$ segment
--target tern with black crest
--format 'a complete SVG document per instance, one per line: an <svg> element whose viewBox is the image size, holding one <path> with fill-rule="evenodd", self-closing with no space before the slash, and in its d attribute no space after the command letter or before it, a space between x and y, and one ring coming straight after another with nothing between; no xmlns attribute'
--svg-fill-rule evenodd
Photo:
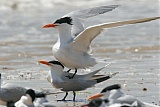
<svg viewBox="0 0 160 107"><path fill-rule="evenodd" d="M70 78L73 78L77 71L77 69L84 69L89 67L93 67L96 63L97 65L97 60L92 56L91 51L90 45L93 39L99 35L105 28L111 28L121 26L146 22L153 20L159 19L160 17L155 17L138 19L126 21L118 22L107 23L103 23L98 25L91 26L85 29L83 25L83 19L84 19L104 13L112 10L118 7L120 5L111 5L109 6L102 6L88 9L76 11L70 13L55 21L54 23L43 26L43 28L55 28L57 29L59 33L57 42L55 44L52 49L53 54L55 58L65 66L71 69L75 69L75 74Z"/></svg>
<svg viewBox="0 0 160 107"><path fill-rule="evenodd" d="M35 107L33 103L34 99L35 101L36 96L35 91L31 89L29 89L25 92L27 93L21 97L20 100L15 103L15 106L18 107Z"/></svg>
<svg viewBox="0 0 160 107"><path fill-rule="evenodd" d="M54 57L59 61L65 66L71 69L68 70L69 71L72 69L75 69L75 74L71 77L73 78L77 71L77 69L84 69L90 67L92 67L98 62L88 53L90 49L89 48L89 44L88 46L85 42L89 42L87 39L86 41L84 37L83 40L84 41L80 44L77 42L73 43L74 42L76 37L80 36L83 31L85 31L84 22L85 19L101 14L111 11L119 6L120 5L111 5L107 6L101 6L87 9L74 11L68 14L57 20L52 24L48 24L44 26L43 27L43 28L47 28L54 27L58 29L59 33L58 40L52 49ZM80 45L82 44L82 46L77 46ZM81 42L80 40L79 42Z"/></svg>
<svg viewBox="0 0 160 107"><path fill-rule="evenodd" d="M108 99L109 101L106 105L110 107L110 106L113 107L117 107L115 106L119 107L119 106L121 107L121 105L127 105L127 107L159 107L156 105L151 104L144 102L143 102L137 99L135 96L129 95L124 94L121 90L121 86L118 84L113 84L115 85L108 86L103 89L102 90L101 92L96 94L89 97L88 99L91 100L103 97L103 99Z"/></svg>
<svg viewBox="0 0 160 107"><path fill-rule="evenodd" d="M73 79L70 79L69 76L72 75L74 74L72 73L65 72L63 71L64 67L60 62L56 61L41 61L43 60L39 61L39 63L44 64L48 66L49 66L50 69L48 74L47 79L53 86L54 87L60 89L62 91L66 92L66 93L65 97L60 101L65 101L65 100L67 96L69 91L72 91L74 96L73 97L73 101L75 101L76 91L81 91L91 87L97 84L109 79L115 75L116 74L118 73L114 73L110 75L94 75L96 74L103 69L107 67L107 65L97 70L91 72L87 74L81 75L77 75L77 73Z"/></svg>

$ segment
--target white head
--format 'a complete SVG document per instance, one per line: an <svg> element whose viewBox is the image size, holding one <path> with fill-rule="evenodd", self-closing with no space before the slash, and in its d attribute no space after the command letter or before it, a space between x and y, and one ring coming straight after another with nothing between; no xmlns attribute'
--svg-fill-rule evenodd
<svg viewBox="0 0 160 107"><path fill-rule="evenodd" d="M52 82L57 81L63 81L61 80L61 76L64 72L63 71L64 67L60 62L56 61L52 61L46 62L48 61L41 61L43 60L39 61L39 63L44 64L48 66L49 66L50 69L47 77L47 80L52 83Z"/></svg>
<svg viewBox="0 0 160 107"><path fill-rule="evenodd" d="M26 92L26 95L21 97L20 101L21 102L26 105L33 105L33 101L35 100L35 94L34 90L30 89L29 88ZM19 100L15 105L17 105L15 106L19 105ZM22 103L20 103L20 104L21 104Z"/></svg>
<svg viewBox="0 0 160 107"><path fill-rule="evenodd" d="M108 98L114 100L122 96L123 94L120 89L114 89L110 91L110 94Z"/></svg>
<svg viewBox="0 0 160 107"><path fill-rule="evenodd" d="M115 85L108 86L104 88L101 92L96 94L89 97L88 100L91 100L97 98L101 98L101 97L105 98L105 99L110 97L112 94L112 90L120 90L121 86L118 84L113 84Z"/></svg>
<svg viewBox="0 0 160 107"><path fill-rule="evenodd" d="M69 43L67 42L73 39L71 32L72 31L71 27L72 29L72 21L71 17L63 17L59 19L54 22L55 23L45 25L45 26L42 27L45 28L56 28L58 30L59 34L58 39L58 44L60 41L61 44L59 45L63 46L63 44Z"/></svg>

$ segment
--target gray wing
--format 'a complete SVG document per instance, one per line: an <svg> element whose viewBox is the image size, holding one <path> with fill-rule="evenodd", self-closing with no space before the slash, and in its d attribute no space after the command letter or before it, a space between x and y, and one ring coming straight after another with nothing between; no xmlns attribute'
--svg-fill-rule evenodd
<svg viewBox="0 0 160 107"><path fill-rule="evenodd" d="M122 26L132 24L134 24L146 22L158 19L160 19L160 17L154 17L150 18L137 19L133 20L119 22L107 23L105 23L89 27L84 31L80 33L77 37L76 36L71 44L72 48L75 48L73 49L78 50L84 52L89 52L90 50L90 45L92 40L101 33L102 30L106 28L110 28Z"/></svg>
<svg viewBox="0 0 160 107"><path fill-rule="evenodd" d="M92 78L93 77L100 77L98 78L102 77L102 75L100 76L101 75L97 76L99 75L95 76L95 74L96 74L105 68L113 62L111 62L109 63L103 67L100 68L96 70L86 74L81 75L77 75L77 73L74 78L79 79L88 80ZM68 78L64 78L67 76L73 76L73 73L64 72L62 76L61 74L61 78L65 81L67 79L68 81ZM103 76L105 76L104 74Z"/></svg>
<svg viewBox="0 0 160 107"><path fill-rule="evenodd" d="M81 32L84 30L84 24L83 19L89 18L97 15L106 13L107 12L111 11L121 5L111 5L107 6L102 6L91 8L80 10L74 11L62 17L71 17L72 19L72 24L73 22L72 29L72 35L76 36Z"/></svg>
<svg viewBox="0 0 160 107"><path fill-rule="evenodd" d="M85 9L81 10L74 11L64 16L76 17L80 19L84 19L95 16L101 14L111 11L121 5L109 5L107 6L100 6L92 8Z"/></svg>
<svg viewBox="0 0 160 107"><path fill-rule="evenodd" d="M80 91L84 90L93 86L97 83L96 80L88 80L76 79L72 78L74 79L69 79L63 82L57 83L52 83L57 86L59 87L57 88L59 88L63 91Z"/></svg>
<svg viewBox="0 0 160 107"><path fill-rule="evenodd" d="M137 104L137 107L145 107L143 103L135 98L134 96L129 95L125 95L123 96L118 98L116 102L117 103L125 104L123 103L128 104L132 105L136 100Z"/></svg>
<svg viewBox="0 0 160 107"><path fill-rule="evenodd" d="M14 101L14 102L18 101L21 97L21 96L25 95L26 89L22 87L11 84L6 84L6 85L1 87L0 95L0 99L4 101Z"/></svg>
<svg viewBox="0 0 160 107"><path fill-rule="evenodd" d="M40 107L57 107L52 104L48 103L47 103L43 103Z"/></svg>

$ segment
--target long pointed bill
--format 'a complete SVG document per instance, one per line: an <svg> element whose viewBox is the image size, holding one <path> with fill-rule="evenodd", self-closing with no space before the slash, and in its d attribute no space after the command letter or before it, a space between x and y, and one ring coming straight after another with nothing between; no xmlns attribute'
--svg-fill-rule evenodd
<svg viewBox="0 0 160 107"><path fill-rule="evenodd" d="M99 98L105 95L101 93L96 93L98 94L95 94L89 97L88 100L93 100L91 99Z"/></svg>
<svg viewBox="0 0 160 107"><path fill-rule="evenodd" d="M59 25L56 24L47 24L42 27L43 28L49 28L54 27Z"/></svg>
<svg viewBox="0 0 160 107"><path fill-rule="evenodd" d="M50 65L47 61L43 61L42 60L38 61L39 63L44 64L50 66Z"/></svg>

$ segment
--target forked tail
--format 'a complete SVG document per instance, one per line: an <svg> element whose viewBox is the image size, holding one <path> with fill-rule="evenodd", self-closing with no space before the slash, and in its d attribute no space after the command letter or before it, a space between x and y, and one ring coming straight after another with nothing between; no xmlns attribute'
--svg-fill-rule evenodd
<svg viewBox="0 0 160 107"><path fill-rule="evenodd" d="M96 81L97 79L97 83L98 83L102 82L111 78L120 72L115 72L117 73L113 73L112 75L105 76L95 79Z"/></svg>

